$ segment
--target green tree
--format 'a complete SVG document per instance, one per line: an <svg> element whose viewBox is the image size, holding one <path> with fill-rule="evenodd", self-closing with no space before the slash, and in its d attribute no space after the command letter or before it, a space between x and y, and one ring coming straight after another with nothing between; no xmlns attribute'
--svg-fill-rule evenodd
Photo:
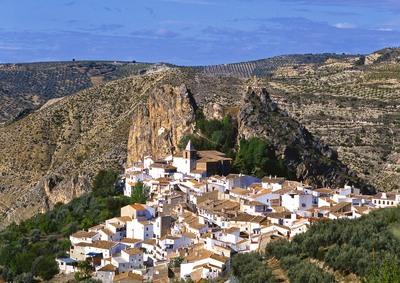
<svg viewBox="0 0 400 283"><path fill-rule="evenodd" d="M171 268L175 268L180 267L181 263L184 261L184 257L180 256L174 258L173 259L172 257L168 265Z"/></svg>
<svg viewBox="0 0 400 283"><path fill-rule="evenodd" d="M260 254L253 252L254 253L240 254L235 255L232 259L232 270L233 274L239 282L243 282L244 283L248 282L263 283L275 282L274 278L271 271L263 260Z"/></svg>
<svg viewBox="0 0 400 283"><path fill-rule="evenodd" d="M78 281L78 282L87 280L91 278L92 270L91 265L86 261L79 261L77 264L77 268L78 270L74 275L75 280Z"/></svg>
<svg viewBox="0 0 400 283"><path fill-rule="evenodd" d="M388 260L389 259L385 260L381 266L374 266L370 271L365 280L366 283L385 283L400 282L400 266L398 260L394 259Z"/></svg>
<svg viewBox="0 0 400 283"><path fill-rule="evenodd" d="M140 203L145 204L147 200L149 193L149 188L146 186L141 182L137 182L133 188L132 186L131 202L136 203Z"/></svg>
<svg viewBox="0 0 400 283"><path fill-rule="evenodd" d="M213 119L209 120L205 118L203 114L197 115L196 126L196 133L194 134L183 136L180 141L178 147L183 150L190 139L194 147L198 150L217 150L223 152L229 156L234 157L234 153L236 142L237 132L237 128L234 121L230 116L226 116L221 120Z"/></svg>
<svg viewBox="0 0 400 283"><path fill-rule="evenodd" d="M115 188L116 180L117 182L118 173L112 170L100 170L96 176L93 182L93 192L95 196L99 196L103 197L111 195L115 195L116 191Z"/></svg>
<svg viewBox="0 0 400 283"><path fill-rule="evenodd" d="M277 175L287 177L289 177L288 169L286 167L283 160L280 159L276 156L274 148L266 141L262 139L253 137L248 140L242 139L240 142L239 150L236 156L234 163L235 167L242 173L254 175L260 178L266 175Z"/></svg>
<svg viewBox="0 0 400 283"><path fill-rule="evenodd" d="M44 280L48 280L50 279L59 272L58 266L57 264L51 256L39 256L33 261L32 266L32 273L34 276L38 276L42 278Z"/></svg>

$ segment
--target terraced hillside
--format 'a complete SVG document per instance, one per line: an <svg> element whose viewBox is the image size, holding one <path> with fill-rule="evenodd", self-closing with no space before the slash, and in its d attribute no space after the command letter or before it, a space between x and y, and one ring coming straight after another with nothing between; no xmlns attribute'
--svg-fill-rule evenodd
<svg viewBox="0 0 400 283"><path fill-rule="evenodd" d="M283 56L259 61L204 67L200 70L210 76L214 75L221 76L229 75L242 77L257 76L265 79L270 88L270 96L294 118L299 121L316 136L321 138L324 142L338 151L340 160L364 178L381 190L399 190L400 175L400 50L387 48L366 56L330 55L332 54Z"/></svg>
<svg viewBox="0 0 400 283"><path fill-rule="evenodd" d="M4 64L0 65L0 123L6 122L20 118L41 106L50 99L62 97L76 92L83 89L97 85L103 82L112 80L143 72L151 66L150 64L121 62L81 61L83 62L66 62L44 63L18 64Z"/></svg>
<svg viewBox="0 0 400 283"><path fill-rule="evenodd" d="M330 146L337 149L340 159L362 177L368 180L380 190L394 190L399 189L400 174L400 65L392 61L377 62L366 65L359 65L359 61L352 58L344 60L329 60L321 66L306 65L294 67L290 66L278 68L269 83L273 91L272 97L289 113Z"/></svg>
<svg viewBox="0 0 400 283"><path fill-rule="evenodd" d="M324 64L325 61L329 59L339 59L343 58L356 57L351 55L339 55L326 53L328 54L316 54L294 55L290 55L278 56L270 58L246 62L218 65L203 66L194 68L207 75L214 76L237 76L246 78L254 76L263 77L270 77L279 68L285 66L293 66L303 64L314 64L319 65Z"/></svg>

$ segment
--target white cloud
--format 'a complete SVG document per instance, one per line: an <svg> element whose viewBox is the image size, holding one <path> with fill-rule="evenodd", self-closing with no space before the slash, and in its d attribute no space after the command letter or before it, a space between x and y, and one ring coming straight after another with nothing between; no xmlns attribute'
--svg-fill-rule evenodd
<svg viewBox="0 0 400 283"><path fill-rule="evenodd" d="M345 22L341 23L337 23L333 26L339 29L352 29L356 27L356 26L350 23Z"/></svg>
<svg viewBox="0 0 400 283"><path fill-rule="evenodd" d="M379 28L375 30L380 31L384 31L389 32L395 30L392 28Z"/></svg>

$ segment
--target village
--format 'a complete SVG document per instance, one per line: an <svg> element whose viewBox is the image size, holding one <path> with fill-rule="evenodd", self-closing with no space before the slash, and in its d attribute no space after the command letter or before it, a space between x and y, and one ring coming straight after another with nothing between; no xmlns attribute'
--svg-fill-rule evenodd
<svg viewBox="0 0 400 283"><path fill-rule="evenodd" d="M172 271L177 279L198 281L202 279L214 279L228 275L232 256L238 253L248 253L254 251L262 251L269 242L282 238L291 239L298 234L306 232L311 225L316 222L346 218L353 219L380 208L400 205L400 193L379 193L375 195L363 195L358 188L347 185L341 188L317 188L295 181L275 176L266 176L261 179L247 175L229 173L232 160L222 153L214 150L196 150L189 140L185 150L157 161L150 156L145 156L142 161L133 164L125 170L125 180L124 195L130 196L140 182L148 191L149 198L145 204L134 203L121 208L120 216L110 219L85 231L78 231L70 236L71 245L68 257L56 259L61 273L69 274L77 271L76 263L80 261L88 261L94 271L94 278L106 282L168 282Z"/></svg>

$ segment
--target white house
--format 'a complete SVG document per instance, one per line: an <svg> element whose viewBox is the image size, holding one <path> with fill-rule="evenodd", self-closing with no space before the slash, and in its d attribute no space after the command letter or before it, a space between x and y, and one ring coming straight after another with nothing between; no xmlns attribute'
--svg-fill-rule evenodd
<svg viewBox="0 0 400 283"><path fill-rule="evenodd" d="M256 201L248 201L246 202L241 204L241 211L253 215L263 215L267 213L267 212L271 212L269 205Z"/></svg>
<svg viewBox="0 0 400 283"><path fill-rule="evenodd" d="M165 259L174 252L182 248L189 247L192 243L191 239L185 236L177 236L167 235L158 240L158 242L156 246L156 258L161 260Z"/></svg>
<svg viewBox="0 0 400 283"><path fill-rule="evenodd" d="M126 248L127 246L121 243L114 242L110 241L105 241L99 240L92 243L80 243L72 245L70 249L70 257L76 260L80 261L84 260L89 257L91 257L95 255L104 258L108 258Z"/></svg>
<svg viewBox="0 0 400 283"><path fill-rule="evenodd" d="M177 168L176 167L166 163L154 163L150 165L149 174L152 178L157 179L157 178L172 177L177 170Z"/></svg>
<svg viewBox="0 0 400 283"><path fill-rule="evenodd" d="M189 246L191 243L191 239L185 236L180 236L180 237L169 235L167 235L158 240L158 244L161 248L162 250L169 251L175 251L181 248Z"/></svg>
<svg viewBox="0 0 400 283"><path fill-rule="evenodd" d="M155 162L153 158L154 157L149 156L145 156L143 160L143 166L145 170L149 170L151 165Z"/></svg>
<svg viewBox="0 0 400 283"><path fill-rule="evenodd" d="M71 235L70 236L70 240L72 245L79 243L92 243L95 241L100 240L100 235L98 232L92 231L89 232L81 230L82 231L78 231Z"/></svg>
<svg viewBox="0 0 400 283"><path fill-rule="evenodd" d="M152 222L146 220L142 220L134 219L133 220L128 222L127 225L127 238L139 239L142 240L149 239L154 237L153 224Z"/></svg>
<svg viewBox="0 0 400 283"><path fill-rule="evenodd" d="M60 273L67 274L72 273L76 271L76 267L77 261L71 258L57 258L56 261L58 265Z"/></svg>
<svg viewBox="0 0 400 283"><path fill-rule="evenodd" d="M119 273L122 273L131 271L135 269L141 268L143 265L143 251L139 249L135 248L130 248L128 249L122 250L120 255L118 256L113 256L111 259L111 264L118 268Z"/></svg>
<svg viewBox="0 0 400 283"><path fill-rule="evenodd" d="M98 254L102 254L103 259L104 258L111 257L112 255L120 252L127 247L127 246L121 243L114 242L110 241L96 241L86 247L86 254L91 254L89 253Z"/></svg>
<svg viewBox="0 0 400 283"><path fill-rule="evenodd" d="M114 278L118 271L116 267L109 263L103 266L96 270L96 274L95 278L99 280L104 283L112 283Z"/></svg>
<svg viewBox="0 0 400 283"><path fill-rule="evenodd" d="M292 191L287 193L286 193L281 196L282 200L282 206L289 210L289 211L294 212L298 210L306 210L312 207L313 207L313 195L309 194L305 194L304 192L298 191Z"/></svg>
<svg viewBox="0 0 400 283"><path fill-rule="evenodd" d="M376 194L372 199L372 202L376 207L381 208L387 207L398 206L400 203L400 193L397 193L384 192Z"/></svg>
<svg viewBox="0 0 400 283"><path fill-rule="evenodd" d="M285 178L276 177L268 176L270 177L265 177L261 179L262 188L268 189L272 189L272 191L276 191L282 189L283 183L285 182Z"/></svg>
<svg viewBox="0 0 400 283"><path fill-rule="evenodd" d="M130 197L132 194L132 188L139 182L143 182L151 179L151 176L143 172L137 172L133 173L128 173L124 174L126 175L124 191L124 195Z"/></svg>
<svg viewBox="0 0 400 283"><path fill-rule="evenodd" d="M171 230L172 222L172 217L170 216L160 216L155 219L153 227L153 230L155 237L159 239L160 238L168 234L170 234Z"/></svg>
<svg viewBox="0 0 400 283"><path fill-rule="evenodd" d="M224 274L230 269L230 258L219 255L206 250L196 250L187 256L185 260L181 265L181 272L180 274L181 278L185 280L189 278L196 282L203 278L204 279L216 279L219 275Z"/></svg>

